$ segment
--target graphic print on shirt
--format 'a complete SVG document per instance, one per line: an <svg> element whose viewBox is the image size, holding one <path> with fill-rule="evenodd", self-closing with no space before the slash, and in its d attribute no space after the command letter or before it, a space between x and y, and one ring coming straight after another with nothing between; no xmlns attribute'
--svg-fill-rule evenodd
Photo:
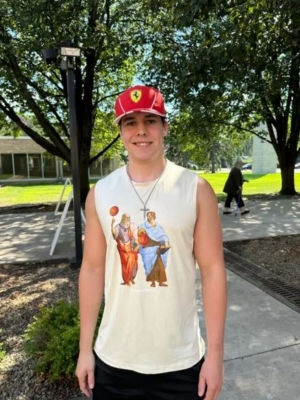
<svg viewBox="0 0 300 400"><path fill-rule="evenodd" d="M121 284L129 286L136 283L134 282L138 269L138 253L140 253L146 277L146 282L150 282L150 287L156 287L157 283L159 287L167 287L167 277L166 273L168 254L169 249L171 248L168 237L165 233L161 225L156 222L156 213L152 211L148 211L146 215L146 220L139 225L131 222L130 215L125 213L121 216L121 221L117 224L115 218L120 209L116 206L112 206L109 212L112 217L111 228L112 234L117 243L117 249L120 255L123 283Z"/></svg>
<svg viewBox="0 0 300 400"><path fill-rule="evenodd" d="M171 248L168 237L161 226L156 221L156 213L153 211L148 211L146 215L146 220L138 226L138 234L139 252L141 256L146 276L146 281L151 282L150 286L155 288L156 283L161 287L167 287L167 277L166 272L168 253L169 249Z"/></svg>
<svg viewBox="0 0 300 400"><path fill-rule="evenodd" d="M112 217L111 227L112 237L116 240L117 244L117 249L120 256L122 276L123 282L120 284L130 286L135 283L135 279L137 274L138 266L138 254L139 248L137 238L137 232L138 228L137 225L131 222L130 215L125 213L121 217L120 222L115 226L115 217L118 213L120 209L116 206L111 207L109 212Z"/></svg>

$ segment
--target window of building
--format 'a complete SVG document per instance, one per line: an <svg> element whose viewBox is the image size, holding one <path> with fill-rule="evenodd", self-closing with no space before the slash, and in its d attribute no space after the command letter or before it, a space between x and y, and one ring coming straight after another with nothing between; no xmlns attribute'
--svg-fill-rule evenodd
<svg viewBox="0 0 300 400"><path fill-rule="evenodd" d="M0 155L0 179L9 179L13 177L14 176L13 159L11 154L4 154Z"/></svg>
<svg viewBox="0 0 300 400"><path fill-rule="evenodd" d="M22 178L28 178L28 174L27 155L25 154L14 154L14 165L15 169L14 174L15 172L15 178L21 179Z"/></svg>
<svg viewBox="0 0 300 400"><path fill-rule="evenodd" d="M43 156L43 163L44 177L47 178L55 178L57 177L56 162L55 156L52 155L48 153L44 153Z"/></svg>
<svg viewBox="0 0 300 400"><path fill-rule="evenodd" d="M40 154L28 154L28 161L29 177L32 178L41 178L43 177L42 164L42 155Z"/></svg>

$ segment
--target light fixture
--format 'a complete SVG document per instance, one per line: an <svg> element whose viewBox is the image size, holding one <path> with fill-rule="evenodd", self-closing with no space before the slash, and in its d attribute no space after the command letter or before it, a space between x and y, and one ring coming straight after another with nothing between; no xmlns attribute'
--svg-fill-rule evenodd
<svg viewBox="0 0 300 400"><path fill-rule="evenodd" d="M80 57L81 55L81 50L80 48L72 47L63 47L63 46L59 48L59 51L61 56L74 57Z"/></svg>

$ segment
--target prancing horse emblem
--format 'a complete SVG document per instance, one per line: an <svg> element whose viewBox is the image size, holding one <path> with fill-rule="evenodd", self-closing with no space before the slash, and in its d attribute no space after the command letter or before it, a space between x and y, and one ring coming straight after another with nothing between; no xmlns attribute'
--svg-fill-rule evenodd
<svg viewBox="0 0 300 400"><path fill-rule="evenodd" d="M135 90L131 92L130 95L131 100L136 103L140 101L142 94L141 90Z"/></svg>

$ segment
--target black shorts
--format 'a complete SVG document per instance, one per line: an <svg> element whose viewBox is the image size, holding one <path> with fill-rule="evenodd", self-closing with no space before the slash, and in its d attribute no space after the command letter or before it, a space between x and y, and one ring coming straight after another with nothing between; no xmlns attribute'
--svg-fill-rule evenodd
<svg viewBox="0 0 300 400"><path fill-rule="evenodd" d="M107 365L96 356L95 381L95 386L93 392L93 400L125 400L129 399L136 400L200 400L206 397L198 397L198 388L199 374L204 358L192 367L188 369L165 373L153 374L142 374L134 371L115 368Z"/></svg>

